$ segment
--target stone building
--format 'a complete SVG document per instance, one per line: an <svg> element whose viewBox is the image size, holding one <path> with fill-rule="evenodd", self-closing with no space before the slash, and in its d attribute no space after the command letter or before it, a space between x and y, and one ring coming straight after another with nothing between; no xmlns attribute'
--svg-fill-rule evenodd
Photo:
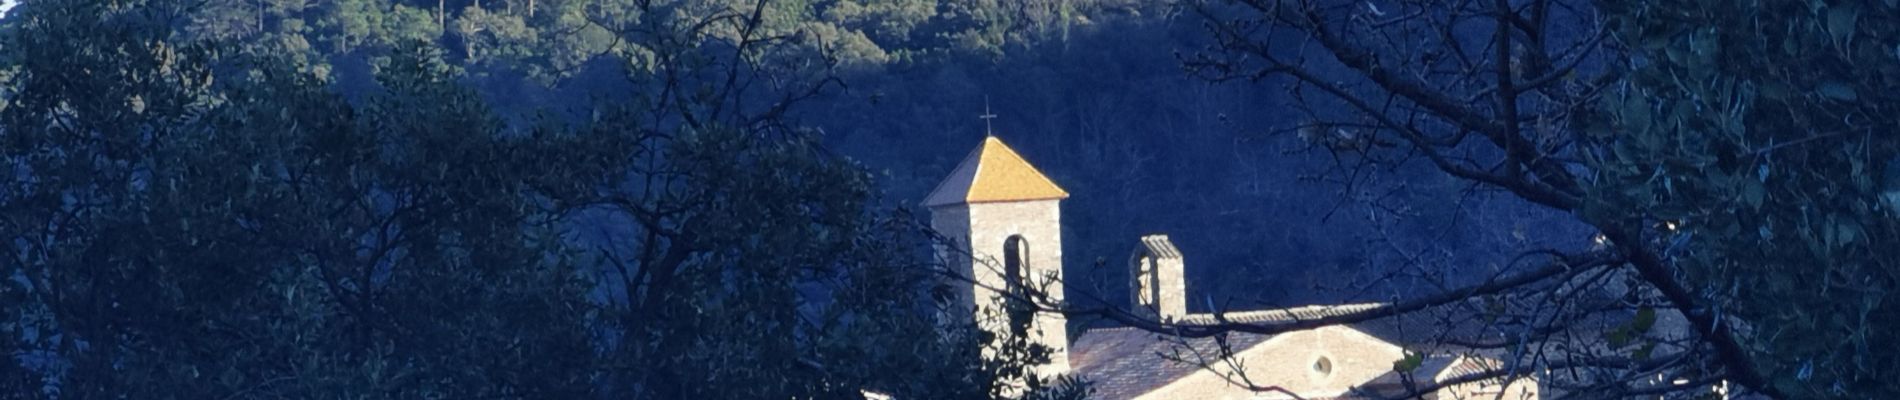
<svg viewBox="0 0 1900 400"><path fill-rule="evenodd" d="M938 250L953 272L968 278L958 296L955 318L976 319L980 327L1000 335L1023 335L1055 350L1051 362L1035 367L1038 376L1075 375L1091 381L1099 399L1313 399L1382 398L1422 392L1424 398L1537 399L1538 385L1530 372L1507 384L1497 379L1465 378L1503 365L1483 352L1454 349L1437 344L1444 332L1400 317L1272 335L1234 333L1216 338L1186 339L1129 328L1089 328L1072 337L1065 316L1052 312L1027 313L1007 306L1009 293L1039 292L1057 304L1063 299L1060 204L1069 194L993 135L971 152L925 200L934 228L951 242ZM1185 281L1186 258L1165 235L1151 235L1132 242L1134 248L1129 261L1131 310L1156 320L1188 325L1228 322L1267 323L1304 320L1385 306L1381 304L1320 305L1294 308L1210 314L1189 312L1187 305L1189 282Z"/></svg>

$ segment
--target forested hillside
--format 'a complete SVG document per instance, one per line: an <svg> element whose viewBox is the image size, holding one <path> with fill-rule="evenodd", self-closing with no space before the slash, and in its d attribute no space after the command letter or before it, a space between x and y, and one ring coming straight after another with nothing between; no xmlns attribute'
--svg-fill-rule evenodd
<svg viewBox="0 0 1900 400"><path fill-rule="evenodd" d="M665 341L759 313L757 299L729 298L725 311L657 326L638 322L719 296L707 286L650 276L649 265L725 270L759 257L831 253L830 258L786 258L816 280L835 262L904 266L920 247L888 209L910 209L984 134L977 115L992 107L996 131L1075 194L1064 207L1070 285L1118 306L1127 278L1122 266L1138 234L1171 232L1191 256L1196 309L1376 299L1416 290L1417 283L1375 274L1372 246L1409 246L1435 254L1414 268L1497 261L1489 243L1536 239L1524 207L1495 207L1469 186L1427 174L1342 190L1321 178L1336 166L1303 149L1315 143L1265 129L1295 116L1281 94L1245 85L1215 86L1186 74L1178 57L1206 45L1199 21L1174 4L1131 1L582 1L213 0L200 2L60 0L22 3L2 21L11 173L24 178L69 169L71 180L14 180L8 229L42 233L9 251L29 265L5 293L30 306L12 310L28 369L61 372L40 383L48 390L100 394L179 377L218 377L178 393L217 393L233 387L324 389L343 395L381 386L413 393L559 393L585 381L611 392L700 393L717 388L652 387L711 354L751 354L761 337L730 337L693 345ZM297 333L339 335L344 341L290 341L229 349L247 359L305 359L305 367L210 363L217 356L180 353L212 342ZM492 349L496 340L513 340L519 354L550 354L530 365L480 359L480 354L402 349L431 342ZM605 370L579 346L601 341L651 344L617 349L647 367ZM1430 221L1492 219L1517 226L1515 235L1423 231ZM873 334L847 324L773 339L799 341L849 334L862 345L924 324ZM903 305L904 289L839 304L832 319ZM830 372L860 373L876 363L942 364L919 359L958 356L918 348ZM110 378L102 365L142 359L185 368ZM129 339L105 353L80 351L97 343L54 340L64 328L86 338L113 332ZM767 263L748 268L767 293L802 284ZM924 284L914 278L872 276L821 293ZM330 376L329 365L364 362L391 368L382 374ZM733 233L750 229L828 241L763 243ZM460 304L485 312L460 321L419 318ZM113 245L113 234L165 238L140 248ZM413 379L449 382L480 378L498 386L415 386ZM820 226L753 225L813 213ZM965 373L1009 377L1008 364L969 368ZM65 209L85 222L48 219L44 206ZM622 335L588 338L587 330L637 328ZM1404 208L1437 203L1428 209L1375 210L1366 199ZM436 298L463 285L484 286L460 297ZM428 366L471 364L461 377ZM70 197L74 190L96 191L97 204ZM60 269L101 261L116 267L100 270ZM502 228L510 220L533 221L523 233ZM532 382L499 376L537 369ZM908 375L850 377L888 383ZM448 272L431 265L468 265L476 270ZM159 317L127 324L129 314ZM815 210L858 210L839 217ZM532 326L541 334L506 334Z"/></svg>
<svg viewBox="0 0 1900 400"><path fill-rule="evenodd" d="M1201 19L1166 1L793 1L756 3L699 1L661 3L673 18L710 18L714 10L735 10L761 21L757 35L789 43L759 57L777 58L778 85L816 84L785 112L793 123L816 129L829 148L888 175L876 180L890 203L912 206L983 135L979 115L987 103L999 116L995 130L1076 194L1067 204L1068 262L1072 268L1105 267L1070 271L1112 298L1123 295L1121 262L1139 234L1172 233L1195 261L1196 290L1213 296L1194 303L1290 305L1383 297L1410 285L1353 286L1343 284L1383 271L1366 271L1368 249L1395 240L1448 255L1435 266L1495 263L1503 242L1548 239L1585 240L1586 231L1532 229L1543 224L1533 209L1496 204L1461 183L1428 175L1345 189L1323 181L1329 157L1297 150L1313 145L1288 134L1272 134L1300 117L1273 82L1219 86L1188 75L1179 61L1208 45ZM653 69L653 44L670 40L645 25L640 1L525 0L521 1L207 1L185 16L179 32L190 39L223 41L288 57L347 96L374 92L374 70L402 43L413 40L440 48L446 62L514 127L545 117L584 118L597 103L637 97L628 76ZM1491 218L1514 234L1422 231L1453 218ZM1370 210L1363 201L1375 198L1397 205L1443 204L1436 209Z"/></svg>
<svg viewBox="0 0 1900 400"><path fill-rule="evenodd" d="M1539 375L1554 388L1607 396L1703 396L1714 386L1775 398L1892 398L1896 309L1900 148L1889 134L1900 74L1900 6L1891 1L1554 0L1464 1L1205 0L22 0L0 20L0 348L0 398L592 398L863 398L867 390L908 398L1081 398L1086 382L1029 377L1050 348L938 320L947 290L918 201L991 130L1073 195L1062 203L1067 304L1023 288L1010 304L1071 315L1072 328L1117 323L1176 337L1269 334L1448 310L1432 329L1506 338L1472 345L1523 355L1489 377ZM1190 311L1369 301L1387 305L1308 321L1183 325L1122 311L1136 237L1167 232L1186 255ZM1661 319L1676 319L1674 339L1652 339Z"/></svg>
<svg viewBox="0 0 1900 400"><path fill-rule="evenodd" d="M542 120L586 119L602 104L638 98L637 74L653 73L655 46L678 40L650 29L651 18L710 19L720 10L739 11L719 18L759 18L756 36L786 42L757 57L773 58L776 84L809 86L785 113L791 122L816 130L827 147L885 174L876 181L890 204L913 206L983 134L979 115L987 103L999 116L995 130L1075 193L1066 211L1071 275L1117 300L1124 272L1119 266L1138 234L1171 233L1194 259L1195 290L1213 296L1193 303L1198 310L1210 301L1239 306L1303 304L1387 296L1410 285L1353 286L1343 283L1372 278L1366 250L1394 240L1448 254L1440 266L1495 262L1498 255L1485 251L1502 242L1558 238L1581 241L1588 233L1539 229L1534 209L1495 204L1457 182L1427 175L1347 189L1322 181L1332 167L1325 156L1299 150L1314 145L1274 131L1300 117L1271 82L1220 86L1188 76L1179 59L1207 46L1202 21L1172 3L1132 1L795 1L755 3L709 1L663 2L664 12L639 12L649 3L629 0L403 1L222 0L202 2L171 17L177 39L230 44L234 50L280 56L353 100L378 91L374 72L405 42L436 47L458 81L472 88L513 128L524 129ZM1404 226L1434 226L1453 218L1492 218L1516 233L1404 231ZM1394 204L1443 204L1436 209L1370 210L1363 201L1375 198Z"/></svg>
<svg viewBox="0 0 1900 400"><path fill-rule="evenodd" d="M457 3L47 0L17 5L0 24L0 177L0 218L7 282L0 287L0 327L10 362L0 363L0 395L10 398L104 398L144 392L172 398L580 398L588 395L669 398L862 398L864 389L911 398L982 398L1024 393L1023 368L1049 356L1045 347L982 336L936 322L927 243L914 219L879 204L887 199L861 164L830 149L797 110L844 92L849 71L895 64L905 57L993 57L1011 34L976 22L988 8L911 16L901 7L847 4L584 2ZM1072 399L1074 382L1029 382L1028 394ZM914 51L872 47L866 33L914 45Z"/></svg>

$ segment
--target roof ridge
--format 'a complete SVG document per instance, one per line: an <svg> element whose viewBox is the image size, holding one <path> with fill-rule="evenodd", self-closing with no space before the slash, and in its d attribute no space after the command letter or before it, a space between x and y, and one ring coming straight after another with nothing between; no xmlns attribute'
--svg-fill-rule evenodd
<svg viewBox="0 0 1900 400"><path fill-rule="evenodd" d="M1217 324L1222 322L1247 323L1274 322L1290 322L1315 319L1376 309L1388 306L1390 304L1379 302L1329 305L1325 304L1243 311L1207 313L1191 313L1178 321L1179 323L1200 325Z"/></svg>

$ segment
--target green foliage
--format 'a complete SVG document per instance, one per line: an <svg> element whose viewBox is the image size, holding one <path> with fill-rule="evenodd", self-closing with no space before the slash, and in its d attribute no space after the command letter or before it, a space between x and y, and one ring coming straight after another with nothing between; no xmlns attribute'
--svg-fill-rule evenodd
<svg viewBox="0 0 1900 400"><path fill-rule="evenodd" d="M1393 362L1393 369L1395 372L1408 373L1415 371L1422 366L1424 359L1423 354L1411 351L1406 351L1404 357L1399 360Z"/></svg>
<svg viewBox="0 0 1900 400"><path fill-rule="evenodd" d="M600 395L664 398L857 398L867 389L909 398L999 397L1034 357L984 358L983 348L1048 357L1027 343L991 344L933 320L937 310L919 296L933 280L917 225L906 215L877 211L871 177L859 165L826 152L804 132L723 110L740 94L689 78L752 65L700 48L718 29L620 38L690 37L691 41L642 43L655 72L630 74L645 92L626 104L600 105L591 119L572 124L550 118L512 127L466 86L454 53L436 46L427 9L375 2L186 4L160 0L111 3L76 0L37 2L16 11L0 46L6 72L0 114L0 271L0 353L24 362L0 362L0 386L27 398L108 398L141 393L163 398L581 398ZM538 42L532 24L561 24L572 16L511 14L469 7L458 18L464 60L531 60ZM333 92L307 47L283 45L311 37L320 49L350 52L374 49L376 90L353 100ZM1031 382L1031 398L1074 398L1087 394L1079 381ZM166 16L208 12L192 26L174 31ZM245 28L239 11L258 11L264 24ZM590 239L583 231L616 231Z"/></svg>
<svg viewBox="0 0 1900 400"><path fill-rule="evenodd" d="M186 33L194 39L225 41L291 58L319 73L329 71L333 62L355 59L375 63L402 43L422 41L452 49L450 60L461 67L516 72L530 84L551 87L572 76L585 62L655 44L645 35L682 31L674 28L724 20L747 21L757 9L760 21L753 38L788 37L799 50L822 53L839 65L867 67L914 59L917 55L978 54L994 57L1037 40L1066 37L1069 27L1143 5L1110 1L1039 1L1023 2L916 0L853 0L836 2L696 0L647 1L509 0L402 1L398 0L211 0L179 9L190 18ZM742 30L719 28L691 40L741 41Z"/></svg>
<svg viewBox="0 0 1900 400"><path fill-rule="evenodd" d="M8 337L40 359L38 378L61 398L112 397L137 391L177 398L308 396L343 398L396 397L575 396L589 391L593 346L580 316L589 308L572 263L556 256L563 246L545 224L522 225L542 214L523 193L527 181L550 166L513 149L489 114L426 57L399 58L383 77L390 91L359 108L324 90L321 82L279 61L237 58L225 65L210 48L174 45L142 19L163 10L163 3L114 7L80 3L39 3L19 14L29 20L7 43L24 61L4 118L6 139L0 153L8 166L3 213L12 290L25 292L6 317L25 324ZM243 69L213 85L214 64Z"/></svg>
<svg viewBox="0 0 1900 400"><path fill-rule="evenodd" d="M1900 18L1900 10L1891 1L1728 1L1608 2L1619 39L1646 55L1624 91L1602 97L1606 117L1593 128L1608 151L1595 155L1600 174L1594 197L1596 218L1649 218L1681 224L1657 239L1705 297L1716 300L1718 314L1744 321L1761 368L1782 392L1806 398L1891 398L1900 394L1886 373L1900 367L1900 357L1884 349L1900 344L1900 308L1887 299L1900 281L1900 211L1883 198L1893 192L1900 143L1892 135L1900 82L1900 26L1870 23ZM1652 209L1651 215L1615 215L1611 209Z"/></svg>
<svg viewBox="0 0 1900 400"><path fill-rule="evenodd" d="M463 11L460 18L455 21L455 29L462 38L464 56L472 63L478 63L486 59L517 60L532 56L534 49L536 32L528 27L523 19L517 16L490 12L480 8L472 7Z"/></svg>
<svg viewBox="0 0 1900 400"><path fill-rule="evenodd" d="M1641 307L1630 321L1611 328L1603 334L1606 342L1612 348L1623 348L1631 344L1648 332L1654 326L1657 317L1655 309L1650 307ZM1653 346L1652 342L1644 341L1644 345ZM1647 350L1641 353L1647 354Z"/></svg>

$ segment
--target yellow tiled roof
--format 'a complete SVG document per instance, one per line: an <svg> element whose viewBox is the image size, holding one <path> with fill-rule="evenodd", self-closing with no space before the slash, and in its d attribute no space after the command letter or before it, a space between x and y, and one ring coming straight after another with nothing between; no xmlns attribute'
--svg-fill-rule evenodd
<svg viewBox="0 0 1900 400"><path fill-rule="evenodd" d="M1000 140L992 136L985 139L983 143L960 163L946 179L925 199L924 206L932 206L972 203L1060 199L1068 197L1068 193L1059 187Z"/></svg>

